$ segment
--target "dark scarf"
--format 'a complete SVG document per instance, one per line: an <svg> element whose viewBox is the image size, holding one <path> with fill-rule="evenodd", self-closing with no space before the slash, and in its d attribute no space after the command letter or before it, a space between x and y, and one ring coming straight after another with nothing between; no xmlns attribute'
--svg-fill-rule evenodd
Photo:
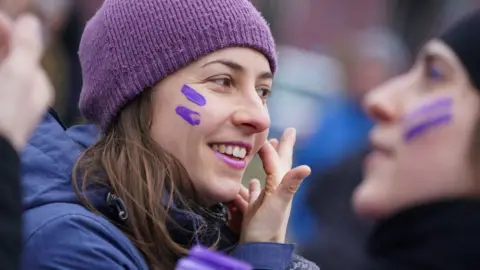
<svg viewBox="0 0 480 270"><path fill-rule="evenodd" d="M172 238L175 242L187 248L189 248L196 244L200 244L209 247L218 242L218 249L227 252L236 246L239 240L239 236L230 231L227 226L228 216L228 211L226 206L222 203L220 203L208 208L199 206L194 203L190 203L188 207L182 206L180 202L175 202L169 212L170 218L166 224ZM111 220L118 224L124 224L128 217L128 212L122 199L115 195L109 192L106 196L106 204L108 207L108 211L105 211Z"/></svg>
<svg viewBox="0 0 480 270"><path fill-rule="evenodd" d="M420 270L468 270L480 269L480 200L465 200L446 201L428 204L409 209L379 224L369 242L368 250L374 264L364 269L382 269L394 270L399 269Z"/></svg>
<svg viewBox="0 0 480 270"><path fill-rule="evenodd" d="M228 212L227 208L224 204L220 203L208 208L198 206L192 203L193 206L189 207L190 211L184 210L187 207L182 207L178 204L174 204L169 213L171 220L167 220L166 224L172 238L175 242L187 248L189 248L196 244L200 244L209 247L218 242L218 250L228 252L238 244L239 237L229 230L227 226L228 216ZM128 217L128 212L124 204L122 199L111 193L106 194L106 200L108 208L107 215L110 219L114 221L117 225L124 224Z"/></svg>
<svg viewBox="0 0 480 270"><path fill-rule="evenodd" d="M177 224L167 223L167 226L173 239L178 243L185 246L190 247L195 244L201 244L205 246L211 246L219 240L219 250L228 250L234 247L238 241L238 236L234 235L227 227L228 213L227 208L224 204L220 203L208 208L198 207L191 208L195 212L189 212L176 208L171 211L171 216Z"/></svg>

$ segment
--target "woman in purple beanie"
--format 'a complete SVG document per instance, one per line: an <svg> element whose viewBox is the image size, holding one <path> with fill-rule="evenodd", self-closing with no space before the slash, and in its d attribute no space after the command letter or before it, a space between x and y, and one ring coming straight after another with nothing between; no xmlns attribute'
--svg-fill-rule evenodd
<svg viewBox="0 0 480 270"><path fill-rule="evenodd" d="M275 46L269 27L261 15L248 0L106 0L86 26L80 45L79 55L82 68L83 84L79 107L82 113L95 126L80 126L65 130L50 114L46 117L30 141L22 158L25 214L24 249L22 263L23 269L172 269L193 245L200 244L221 251L250 264L255 269L319 269L315 265L293 254L294 245L284 242L292 197L303 179L311 173L307 166L292 168L292 152L295 142L295 130L287 129L280 140L267 140L270 119L266 106L277 64ZM247 165L258 152L267 175L265 188L261 190L259 180L251 180L248 190L242 186L242 176ZM98 127L102 135L96 137Z"/></svg>

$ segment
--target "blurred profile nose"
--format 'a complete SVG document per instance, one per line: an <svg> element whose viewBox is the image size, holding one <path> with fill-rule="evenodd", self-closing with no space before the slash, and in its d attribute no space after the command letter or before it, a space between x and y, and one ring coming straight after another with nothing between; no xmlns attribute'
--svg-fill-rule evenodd
<svg viewBox="0 0 480 270"><path fill-rule="evenodd" d="M396 121L399 116L399 97L397 94L398 82L395 78L385 83L373 90L368 93L365 97L363 103L364 108L367 114L376 122L389 122Z"/></svg>

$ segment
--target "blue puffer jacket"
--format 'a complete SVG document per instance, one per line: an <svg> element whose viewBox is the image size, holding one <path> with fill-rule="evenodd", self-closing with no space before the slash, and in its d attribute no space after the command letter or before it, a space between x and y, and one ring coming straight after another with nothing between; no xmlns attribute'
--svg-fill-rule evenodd
<svg viewBox="0 0 480 270"><path fill-rule="evenodd" d="M39 269L149 269L144 257L124 233L102 216L96 214L83 207L77 199L71 184L73 165L83 149L94 143L98 135L97 129L91 125L78 126L65 130L52 115L48 114L36 131L22 154L22 178L24 213L24 248L22 258L22 269L34 270ZM248 262L256 269L318 269L315 265L293 254L294 244L255 243L232 246L231 255ZM90 190L87 195L94 206L101 211L108 209L107 200L108 189ZM179 219L184 212L178 211Z"/></svg>

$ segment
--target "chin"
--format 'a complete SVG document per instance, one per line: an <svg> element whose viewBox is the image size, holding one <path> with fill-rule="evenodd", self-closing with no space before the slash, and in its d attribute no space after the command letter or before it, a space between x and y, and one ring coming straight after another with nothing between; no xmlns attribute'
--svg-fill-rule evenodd
<svg viewBox="0 0 480 270"><path fill-rule="evenodd" d="M389 202L388 198L385 198L384 194L380 193L366 185L365 186L361 184L354 192L352 199L352 204L355 214L359 217L366 220L375 221L383 219L389 216Z"/></svg>
<svg viewBox="0 0 480 270"><path fill-rule="evenodd" d="M225 203L234 200L239 193L241 185L241 182L235 182L226 180L228 181L223 181L215 183L210 186L203 192L202 197L207 199L209 205L213 205L217 203Z"/></svg>

